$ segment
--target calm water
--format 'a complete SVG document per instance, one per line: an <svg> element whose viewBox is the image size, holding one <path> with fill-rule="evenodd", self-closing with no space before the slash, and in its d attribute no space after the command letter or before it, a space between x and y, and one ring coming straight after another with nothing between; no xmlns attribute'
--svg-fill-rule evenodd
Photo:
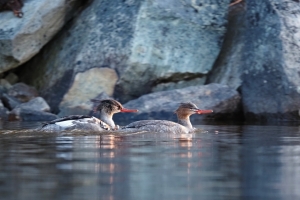
<svg viewBox="0 0 300 200"><path fill-rule="evenodd" d="M75 134L66 133L60 134L45 134L29 131L12 131L17 127L32 128L38 124L26 124L12 123L0 125L4 130L0 131L0 190L1 198L6 200L23 199L29 200L38 199L53 199L58 200L62 199L117 200L140 199L147 200L170 199L174 200L205 199L273 199L300 199L300 131L298 126L211 125L202 125L196 126L203 130L191 135L183 135L144 133L127 135L111 134L96 135L83 133Z"/></svg>

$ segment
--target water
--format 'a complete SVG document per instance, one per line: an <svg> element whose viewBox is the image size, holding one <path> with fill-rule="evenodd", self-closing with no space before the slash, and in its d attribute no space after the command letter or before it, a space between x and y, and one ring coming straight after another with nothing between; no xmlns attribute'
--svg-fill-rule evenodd
<svg viewBox="0 0 300 200"><path fill-rule="evenodd" d="M63 199L116 200L141 199L145 200L164 199L180 200L199 199L228 199L232 200L237 199L300 199L300 132L298 126L269 126L247 125L202 125L196 126L203 130L191 135L182 135L146 133L124 135L107 133L101 135L84 133L74 134L69 133L45 134L29 131L8 131L7 129L27 128L37 126L39 124L27 124L1 124L2 130L0 134L0 199L10 200L21 199L54 199L58 200Z"/></svg>

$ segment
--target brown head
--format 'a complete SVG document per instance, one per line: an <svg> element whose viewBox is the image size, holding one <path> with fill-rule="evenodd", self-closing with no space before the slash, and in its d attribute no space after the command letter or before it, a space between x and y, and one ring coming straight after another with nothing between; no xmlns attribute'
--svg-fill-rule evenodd
<svg viewBox="0 0 300 200"><path fill-rule="evenodd" d="M5 6L9 9L11 9L13 11L14 15L20 18L24 17L23 16L22 8L24 4L23 5L23 0L9 0L7 1Z"/></svg>
<svg viewBox="0 0 300 200"><path fill-rule="evenodd" d="M188 103L181 103L177 110L174 112L177 114L178 118L186 118L190 116L190 115L197 114L204 114L211 113L214 111L212 110L201 110L194 104L190 102L186 102Z"/></svg>
<svg viewBox="0 0 300 200"><path fill-rule="evenodd" d="M91 101L99 104L95 107L94 107L93 111L96 112L98 111L106 113L109 115L112 115L116 113L123 112L138 112L138 110L134 109L128 109L123 107L122 104L117 101L112 99L108 99L102 100L92 99Z"/></svg>

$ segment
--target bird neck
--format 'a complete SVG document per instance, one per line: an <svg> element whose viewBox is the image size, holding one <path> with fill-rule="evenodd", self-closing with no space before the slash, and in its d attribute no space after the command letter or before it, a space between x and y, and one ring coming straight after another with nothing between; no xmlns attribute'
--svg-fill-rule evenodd
<svg viewBox="0 0 300 200"><path fill-rule="evenodd" d="M100 120L101 120L107 124L112 128L115 128L115 124L112 118L113 115L111 114L109 114L105 112L101 111L100 114Z"/></svg>
<svg viewBox="0 0 300 200"><path fill-rule="evenodd" d="M189 129L193 129L193 127L190 121L190 116L186 116L185 114L185 116L178 114L177 113L178 123L184 126Z"/></svg>

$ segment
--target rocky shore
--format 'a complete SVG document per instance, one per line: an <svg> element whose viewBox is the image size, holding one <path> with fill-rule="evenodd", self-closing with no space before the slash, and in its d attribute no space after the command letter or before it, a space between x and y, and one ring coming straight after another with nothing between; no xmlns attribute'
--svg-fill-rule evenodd
<svg viewBox="0 0 300 200"><path fill-rule="evenodd" d="M91 114L92 106L91 98L115 98L128 107L133 107L140 110L139 114L123 115L116 115L116 121L130 121L140 119L175 119L172 113L181 101L193 101L199 108L215 110L213 114L194 117L195 121L207 119L218 120L231 119L263 121L291 121L299 120L300 91L299 34L300 2L285 0L253 0L249 1L211 0L113 0L91 0L87 1L73 0L42 0L38 1L24 1L22 18L16 17L12 11L0 11L0 114L2 120L47 121L57 117L73 114Z"/></svg>

